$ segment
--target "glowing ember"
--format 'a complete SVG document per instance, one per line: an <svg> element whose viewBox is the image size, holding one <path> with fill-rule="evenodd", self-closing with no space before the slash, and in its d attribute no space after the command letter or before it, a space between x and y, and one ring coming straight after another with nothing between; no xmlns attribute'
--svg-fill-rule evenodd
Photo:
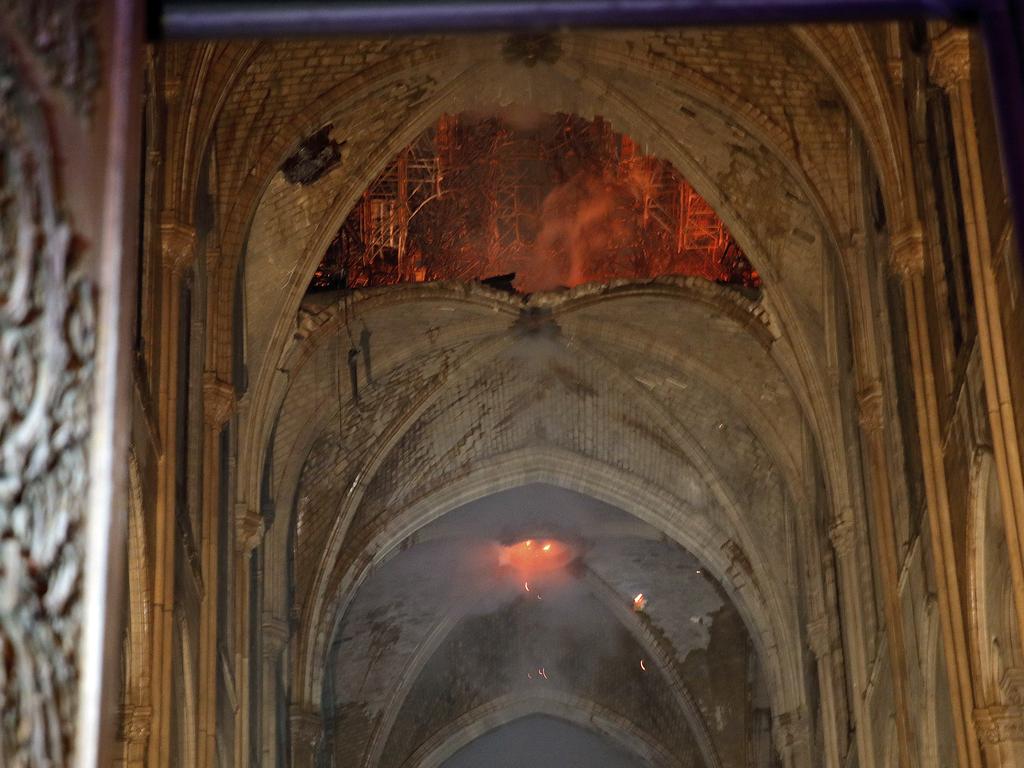
<svg viewBox="0 0 1024 768"><path fill-rule="evenodd" d="M525 591L529 592L531 591L529 586L529 582L528 581L524 582Z"/></svg>
<svg viewBox="0 0 1024 768"><path fill-rule="evenodd" d="M527 539L517 543L500 547L499 553L499 565L511 567L518 573L527 592L532 591L529 582L535 580L535 576L560 570L571 561L573 554L572 548L564 543L551 539Z"/></svg>
<svg viewBox="0 0 1024 768"><path fill-rule="evenodd" d="M647 604L647 599L643 593L638 593L633 599L633 609L638 612L640 612L644 610Z"/></svg>

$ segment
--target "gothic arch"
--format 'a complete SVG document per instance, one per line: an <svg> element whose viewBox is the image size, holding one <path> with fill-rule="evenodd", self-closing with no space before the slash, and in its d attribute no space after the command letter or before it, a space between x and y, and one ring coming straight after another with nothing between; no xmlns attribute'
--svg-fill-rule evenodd
<svg viewBox="0 0 1024 768"><path fill-rule="evenodd" d="M667 519L664 512L674 503L656 489L610 467L596 464L583 458L554 451L530 450L477 469L459 482L448 485L405 510L365 549L376 554L357 572L347 574L339 590L346 601L354 595L371 565L387 559L418 529L456 507L506 489L536 483L573 490L619 508L649 524L700 557L731 598L746 623L769 682L769 694L776 714L799 710L803 701L800 642L787 622L767 605L765 597L732 557L728 535L716 529L710 520L694 519L685 524ZM332 624L317 630L324 656L310 656L311 648L306 649L308 669L322 669L327 645L344 611L343 606L331 612ZM305 701L318 702L321 695L321 675L300 674L295 681Z"/></svg>
<svg viewBox="0 0 1024 768"><path fill-rule="evenodd" d="M996 477L993 455L987 450L976 455L972 476L969 535L968 543L969 583L973 593L970 602L974 616L973 629L975 650L982 701L989 705L1003 703L1002 685L1006 671L1022 666L1021 643L1018 635L1009 560L1007 552L999 486Z"/></svg>
<svg viewBox="0 0 1024 768"><path fill-rule="evenodd" d="M674 757L637 725L606 711L595 703L568 696L534 694L528 697L511 696L487 703L452 724L437 734L404 763L403 768L437 768L460 749L487 732L530 715L544 715L562 719L599 734L611 736L630 751L648 759L654 768L683 768Z"/></svg>
<svg viewBox="0 0 1024 768"><path fill-rule="evenodd" d="M779 286L771 302L774 312L782 313L782 327L788 345L796 345L792 352L779 352L795 388L804 398L828 459L822 463L827 468L832 494L841 500L845 497L847 481L843 477L845 461L837 460L842 454L840 429L828 424L832 418L826 393L827 387L806 365L806 361L813 358L808 342L800 338L800 325ZM435 118L439 105L422 109L387 140L383 149L376 151L365 173L349 185L347 191L337 195L319 230L319 237L312 237L301 258L302 267L291 273L289 291L293 297L305 289L306 279L362 188L394 153ZM681 145L663 132L656 140L664 150L661 154L675 164L716 207L760 268L771 274L758 242L728 201L704 175L701 164L687 155ZM284 382L273 370L273 366L263 365L253 391L252 418L245 426L244 452L248 460L241 462L242 467L259 467L269 426L261 414L274 412L274 405L283 395ZM606 92L597 97L609 109L612 120L628 130L657 131L658 122L649 116L632 113L628 104L616 103L614 92ZM282 347L292 335L290 311L285 309L267 348L267 361L278 359L284 352ZM256 477L262 469L242 479L242 492L250 498L258 484ZM462 83L462 99L471 98L471 82ZM449 108L453 106L453 94L440 100ZM745 116L732 115L739 123L744 124ZM289 306L298 300L292 297Z"/></svg>
<svg viewBox="0 0 1024 768"><path fill-rule="evenodd" d="M668 677L680 708L684 712L689 729L700 750L706 768L722 768L723 763L715 748L706 718L700 711L676 668L671 649L664 638L655 634L639 620L636 613L623 608L615 593L594 574L588 571L585 578L593 594L597 595L608 611L620 624L626 628L654 663L652 667ZM433 654L447 638L463 615L456 611L447 614L440 619L404 673L401 685L395 690L389 703L374 725L374 734L362 762L362 768L374 768L378 765L391 730L416 679Z"/></svg>

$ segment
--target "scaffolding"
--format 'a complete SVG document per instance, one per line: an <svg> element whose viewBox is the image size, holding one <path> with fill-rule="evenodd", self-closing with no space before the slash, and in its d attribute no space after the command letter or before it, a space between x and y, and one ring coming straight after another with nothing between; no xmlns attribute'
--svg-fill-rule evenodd
<svg viewBox="0 0 1024 768"><path fill-rule="evenodd" d="M607 122L560 114L546 116L531 125L514 125L500 116L446 115L403 150L366 191L343 224L312 279L311 290L353 288L435 280L471 280L515 272L517 289L527 290L618 278L644 278L662 275L690 275L758 290L761 280L709 204L666 162L643 153L629 137L613 132Z"/></svg>

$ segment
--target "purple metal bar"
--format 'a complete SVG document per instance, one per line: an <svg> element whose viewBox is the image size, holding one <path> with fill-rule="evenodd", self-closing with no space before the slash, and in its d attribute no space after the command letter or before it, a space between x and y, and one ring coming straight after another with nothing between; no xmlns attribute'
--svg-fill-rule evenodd
<svg viewBox="0 0 1024 768"><path fill-rule="evenodd" d="M973 6L968 0L522 0L486 0L479 2L343 2L238 2L211 0L165 0L155 20L163 37L179 39L257 37L293 37L386 34L573 26L616 27L830 22L861 21L919 17L965 19Z"/></svg>

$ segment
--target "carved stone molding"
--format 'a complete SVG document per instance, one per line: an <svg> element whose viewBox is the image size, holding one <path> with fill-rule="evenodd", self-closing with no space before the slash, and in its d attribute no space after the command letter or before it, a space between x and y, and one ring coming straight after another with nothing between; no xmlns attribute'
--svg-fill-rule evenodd
<svg viewBox="0 0 1024 768"><path fill-rule="evenodd" d="M181 81L179 77L171 75L166 75L163 81L163 94L165 101L170 104L178 101L182 93Z"/></svg>
<svg viewBox="0 0 1024 768"><path fill-rule="evenodd" d="M970 39L968 29L959 27L951 27L932 40L931 50L929 56L929 74L933 82L947 91L952 91L961 83L967 81L970 77L971 58L970 53Z"/></svg>
<svg viewBox="0 0 1024 768"><path fill-rule="evenodd" d="M289 720L291 728L291 738L294 743L305 751L312 751L316 749L322 736L322 720L318 712L311 709L293 705L289 714Z"/></svg>
<svg viewBox="0 0 1024 768"><path fill-rule="evenodd" d="M829 538L838 556L843 557L853 554L855 541L855 533L852 515L848 510L844 510L832 521L828 531Z"/></svg>
<svg viewBox="0 0 1024 768"><path fill-rule="evenodd" d="M1020 668L1012 668L1006 670L1000 682L1000 688L1005 702L1013 706L1024 707L1024 669Z"/></svg>
<svg viewBox="0 0 1024 768"><path fill-rule="evenodd" d="M739 586L752 580L753 569L752 564L740 545L734 539L730 539L722 545L722 550L730 560L726 568L726 575L735 586Z"/></svg>
<svg viewBox="0 0 1024 768"><path fill-rule="evenodd" d="M122 728L124 740L144 745L148 742L151 730L152 710L149 706L127 706L122 713Z"/></svg>
<svg viewBox="0 0 1024 768"><path fill-rule="evenodd" d="M276 617L264 615L262 622L262 633L263 653L265 657L273 658L280 654L287 644L290 634L288 622Z"/></svg>
<svg viewBox="0 0 1024 768"><path fill-rule="evenodd" d="M893 273L905 279L914 276L923 274L924 268L924 240L923 231L919 225L915 225L900 232L893 233L890 240L890 267Z"/></svg>
<svg viewBox="0 0 1024 768"><path fill-rule="evenodd" d="M264 522L261 515L254 510L250 509L248 504L241 502L235 506L235 519L238 547L247 552L252 550L259 544L264 532Z"/></svg>
<svg viewBox="0 0 1024 768"><path fill-rule="evenodd" d="M78 690L78 651L81 626L82 540L88 494L90 417L95 348L95 292L92 284L76 265L71 251L72 233L55 186L49 126L38 106L42 97L29 90L13 50L0 40L0 235L0 658L7 660L0 667L0 762L14 766L71 765Z"/></svg>
<svg viewBox="0 0 1024 768"><path fill-rule="evenodd" d="M190 226L171 221L166 221L161 224L161 251L164 267L177 274L182 274L192 267L195 259L196 245L196 233L194 228Z"/></svg>
<svg viewBox="0 0 1024 768"><path fill-rule="evenodd" d="M979 737L983 743L992 745L1007 742L1024 742L1024 708L1017 706L998 706L975 710L975 722Z"/></svg>
<svg viewBox="0 0 1024 768"><path fill-rule="evenodd" d="M51 86L62 92L77 112L82 115L89 115L99 81L100 56L95 33L98 11L97 0L15 0L4 4L0 14L8 14L14 21L17 31L30 46L47 75Z"/></svg>
<svg viewBox="0 0 1024 768"><path fill-rule="evenodd" d="M535 67L539 63L554 64L562 57L562 46L557 36L549 32L528 32L514 34L508 37L503 44L502 51L504 60L511 64L520 64L529 68Z"/></svg>
<svg viewBox="0 0 1024 768"><path fill-rule="evenodd" d="M791 749L808 742L808 725L806 719L801 711L796 711L782 714L775 718L774 724L778 746L783 749Z"/></svg>
<svg viewBox="0 0 1024 768"><path fill-rule="evenodd" d="M212 372L206 372L203 376L203 413L206 424L213 429L218 429L228 420L234 411L236 400L236 393L232 385L220 379Z"/></svg>
<svg viewBox="0 0 1024 768"><path fill-rule="evenodd" d="M881 385L878 380L874 380L857 394L859 423L865 433L874 434L881 432L884 421L884 402Z"/></svg>
<svg viewBox="0 0 1024 768"><path fill-rule="evenodd" d="M898 88L902 88L904 80L903 63L901 58L897 56L889 56L886 60L886 65L890 75L893 84Z"/></svg>
<svg viewBox="0 0 1024 768"><path fill-rule="evenodd" d="M832 651L832 641L830 628L828 620L826 616L821 616L807 624L807 634L808 644L816 659L820 659L824 657Z"/></svg>

